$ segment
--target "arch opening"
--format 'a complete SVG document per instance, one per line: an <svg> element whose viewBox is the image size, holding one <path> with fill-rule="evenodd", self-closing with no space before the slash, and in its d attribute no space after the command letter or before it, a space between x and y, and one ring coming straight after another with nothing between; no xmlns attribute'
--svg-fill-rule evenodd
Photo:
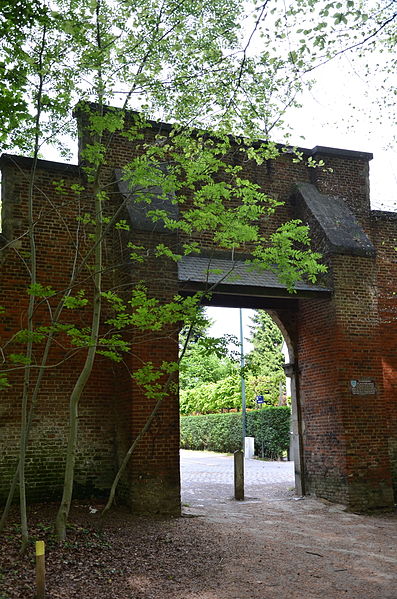
<svg viewBox="0 0 397 599"><path fill-rule="evenodd" d="M298 388L295 375L295 347L288 330L276 310L267 310L261 307L245 309L244 299L239 307L244 309L244 320L243 341L245 359L244 376L246 387L248 414L263 408L262 400L268 404L279 406L288 405L291 411L291 415L289 435L290 439L289 445L283 455L276 456L286 464L285 473L289 464L288 482L283 486L290 492L294 484L296 494L303 495L304 489L303 479L301 425L299 420L301 412L297 409L298 401ZM203 477L203 484L207 491L212 477L214 484L213 495L221 493L231 495L230 487L216 488L216 483L223 479L215 459L213 467L209 466L209 459L202 455L202 464L200 458L182 449L181 461L182 502L189 503L189 493L193 493L191 483L196 474L196 492L200 493L200 476ZM235 336L234 349L230 340L228 351L234 354L235 364L240 361L239 309L222 306L217 301L218 306L207 308L210 319L215 314L218 321L209 334L216 337L224 333ZM258 323L254 324L251 319L254 314L265 314L273 337L269 341L278 345L276 353L277 370L273 378L268 366L257 363L261 348L254 348L253 337L258 329ZM219 394L222 390L222 381L214 381L203 385L205 389L198 389L198 394L212 390L217 397L218 403L215 409L208 403L205 413L236 412L241 413L242 407L235 404L235 392L231 401L220 402ZM258 440L255 444L256 461L269 457L269 453ZM181 411L186 414L186 373L182 372ZM249 358L254 354L256 359L257 378L252 376L252 365ZM192 373L200 378L200 370L196 363ZM229 385L224 384L223 388L224 394L230 387L230 374ZM198 403L198 409L194 412L195 416L202 414ZM271 484L271 474L264 485ZM241 387L238 391L241 405ZM237 385L234 379L234 391ZM252 481L250 472L248 480ZM189 467L193 469L193 473L189 471ZM279 462L280 468L284 465Z"/></svg>

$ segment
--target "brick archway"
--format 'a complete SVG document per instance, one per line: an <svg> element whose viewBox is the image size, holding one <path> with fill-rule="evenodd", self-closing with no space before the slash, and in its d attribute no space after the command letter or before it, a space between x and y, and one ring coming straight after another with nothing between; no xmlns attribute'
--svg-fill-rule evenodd
<svg viewBox="0 0 397 599"><path fill-rule="evenodd" d="M393 488L397 488L397 335L395 331L397 264L396 254L397 218L395 214L370 210L368 176L370 154L320 147L301 149L303 156L325 161L327 169L311 169L304 161L296 163L288 152L262 166L243 160L244 175L256 181L267 194L285 202L271 222L263 222L263 227L273 229L286 220L299 218L310 227L313 248L323 253L329 271L322 285L299 284L293 297L269 273L243 274L240 283L225 281L212 293L213 304L270 309L286 331L294 356L293 375L301 428L304 492L349 505L353 509L385 508L394 506ZM82 495L107 489L125 449L143 425L151 406L124 366L111 365L99 359L81 402L79 453L77 463L77 493ZM170 397L134 455L119 493L133 508L141 511L179 513L180 507L179 468L179 414L177 398ZM21 309L26 303L26 272L19 257L26 251L27 183L32 162L29 158L5 155L1 158L2 176L2 211L0 304L7 309L0 317L0 337L6 340L19 328ZM46 380L33 433L28 474L28 492L31 500L58 496L62 480L62 454L65 442L65 418L71 381L80 361L76 356ZM41 251L39 268L41 284L50 284L54 278L63 286L71 258L69 233L75 229L77 209L68 195L56 196L53 182L62 180L66 186L81 182L80 167L39 160L37 167L36 203L43 217L36 225ZM143 278L154 296L165 299L177 292L189 293L202 286L199 261L209 258L205 235L200 241L202 252L194 261L182 260L178 267L165 259L149 258L139 267L131 268L126 257L128 234L121 234L108 244L108 265L122 262L125 266L116 282L129 286ZM16 460L21 380L17 378L14 386L1 394L2 433L0 466L1 494L4 498ZM114 191L111 201L117 206L128 191L117 175L137 150L135 144L117 132L111 137L104 179ZM160 344L154 337L135 344L126 361L132 371L143 359L157 362L177 355L177 339L171 336ZM147 227L146 217L131 210L124 216L130 220L134 243L150 248L157 238ZM144 131L147 141L153 140L158 127L167 132L171 126L154 122ZM61 217L53 203L61 202L68 207ZM81 144L85 144L84 116L80 116ZM220 255L215 259L227 261L231 257ZM158 232L166 242L167 232Z"/></svg>

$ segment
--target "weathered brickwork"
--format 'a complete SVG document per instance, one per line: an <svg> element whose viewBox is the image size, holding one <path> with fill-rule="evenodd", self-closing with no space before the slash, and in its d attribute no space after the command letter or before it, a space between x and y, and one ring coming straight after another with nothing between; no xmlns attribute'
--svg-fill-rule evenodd
<svg viewBox="0 0 397 599"><path fill-rule="evenodd" d="M304 448L307 489L316 494L361 509L391 505L393 500L391 489L391 474L388 450L388 431L390 412L384 398L381 369L379 359L380 341L374 286L375 265L365 258L349 258L345 256L335 258L333 266L335 289L334 295L331 301L302 301L299 317L299 354L301 399L304 427ZM369 379L375 381L376 393L372 395L353 395L350 381L358 379Z"/></svg>
<svg viewBox="0 0 397 599"><path fill-rule="evenodd" d="M301 218L310 228L313 248L322 253L329 270L323 281L331 290L327 296L286 300L272 311L287 337L293 359L295 406L297 410L296 433L300 433L302 490L359 509L392 507L397 485L397 361L395 323L397 316L395 293L397 278L397 217L393 214L369 211L368 162L370 155L322 148L303 153L325 161L332 171L312 168L287 153L259 167L237 151L229 159L243 166L243 174L260 185L265 193L285 203L273 216L262 220L263 232L271 232L290 218ZM126 336L132 343L132 350L120 364L99 356L81 401L75 496L106 492L132 440L139 434L154 404L129 375L147 360L155 365L178 358L178 332L175 327L159 335L125 331ZM93 210L91 194L74 192L71 185L85 181L78 167L39 160L35 188L35 229L38 249L38 281L60 291L69 285L78 242L81 254L89 240L90 226L77 217ZM61 365L45 371L29 445L27 476L29 498L33 500L58 497L62 484L69 395L85 357L84 351L71 348L66 337L58 336L47 363ZM178 399L171 392L133 455L119 487L119 495L137 511L179 513L180 507ZM0 337L2 346L26 323L27 296L27 224L28 182L32 161L23 157L2 158L2 249L0 261L0 305L6 308L0 316ZM129 232L118 231L106 240L104 289L123 288L127 295L137 282L144 281L150 293L164 302L179 291L177 268L172 260L152 258L150 250L159 240L150 232L135 230L131 241L144 247L145 262L132 266L128 259ZM317 216L296 190L296 183L312 183L321 194L342 198L377 251L354 255L333 250ZM5 497L16 462L19 439L19 422L23 379L18 370L11 376L13 385L1 394L0 495ZM114 134L107 139L108 151L101 177L111 194L107 209L111 215L122 201L113 170L121 168L140 150L122 134ZM38 303L35 320L47 324L56 307L56 296ZM89 327L91 318L90 301L84 310L66 312L65 321ZM89 264L73 279L77 289L84 288L89 301L93 294ZM370 394L356 394L353 381L369 381ZM79 114L81 148L87 141L84 112ZM203 233L197 238L203 251L212 247L210 236ZM177 247L184 239L162 234L161 240ZM145 129L146 141L154 140L155 128ZM235 299L235 305L254 305L243 297ZM164 133L170 130L168 125L158 125ZM38 375L39 368L32 373L33 383ZM39 351L35 357L39 366Z"/></svg>
<svg viewBox="0 0 397 599"><path fill-rule="evenodd" d="M396 375L397 363L395 328L397 317L397 309L396 292L394 282L397 275L397 219L395 213L374 211L371 220L373 238L377 248L378 258L377 287L379 311L380 335L380 352L383 381L383 399L384 407L387 417L384 438L388 446L391 463L395 497L397 497L397 379Z"/></svg>
<svg viewBox="0 0 397 599"><path fill-rule="evenodd" d="M163 402L148 432L139 444L133 454L124 479L124 491L128 502L134 510L141 512L152 512L178 513L180 506L179 490L180 486L179 473L179 407L177 394L171 394ZM124 372L122 383L117 385L123 398L124 412L127 415L122 427L127 427L123 434L128 440L128 445L139 434L155 404L155 399L148 399L137 383L125 375L125 371L133 372L147 362L152 362L156 368L164 362L178 359L178 328L171 329L154 333L136 333L132 335L133 352L125 358L122 368ZM175 263L165 258L155 258L152 253L142 264L135 264L129 275L130 286L144 280L150 295L163 301L172 299L178 292L177 276ZM149 251L155 242L149 234L134 232L134 243L144 246ZM163 235L162 242L173 244L174 240Z"/></svg>
<svg viewBox="0 0 397 599"><path fill-rule="evenodd" d="M60 368L48 369L43 379L29 445L27 467L28 494L31 499L58 496L62 486L65 443L65 423L68 417L68 399L75 377L84 359L82 352L72 353L61 335L52 349L48 363L53 364L64 361ZM80 181L79 169L41 161L37 172L35 198L37 224L36 233L38 252L37 279L44 285L51 284L56 291L66 287L73 267L74 249L78 223L76 218L80 210L84 212L84 198L76 199L69 186ZM30 160L5 158L3 162L3 221L4 243L13 242L2 249L0 303L6 310L0 325L2 343L10 339L15 332L26 326L27 292L27 266L24 259L29 250L26 229L27 181L31 164ZM85 493L108 486L114 471L114 420L109 399L113 394L113 376L105 358L99 357L86 390L80 413L79 447L76 468L76 490ZM6 492L10 473L15 469L15 456L18 448L20 409L22 392L22 375L16 370L11 379L13 387L1 393L1 452L4 468L1 475L2 493ZM37 303L36 322L46 324L56 305L56 297ZM79 324L90 325L90 312L87 308L78 317L69 312L65 321L72 322L77 317ZM86 280L86 272L75 280L90 294L90 287ZM61 179L65 180L65 190L61 193L55 191L56 183L60 183ZM38 369L32 369L32 384L36 380ZM23 345L14 344L13 351L23 351ZM39 355L35 354L34 359L39 366ZM38 443L42 448L37 451Z"/></svg>

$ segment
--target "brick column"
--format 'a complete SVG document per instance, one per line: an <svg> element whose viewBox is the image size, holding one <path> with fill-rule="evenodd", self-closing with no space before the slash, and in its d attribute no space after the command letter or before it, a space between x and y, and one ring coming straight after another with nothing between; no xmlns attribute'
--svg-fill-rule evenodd
<svg viewBox="0 0 397 599"><path fill-rule="evenodd" d="M120 487L120 494L135 513L147 513L180 514L179 433L179 405L176 378L172 383L171 387L148 431L140 441L131 457L127 470ZM163 363L178 360L178 325L159 331L142 331L138 329L127 333L131 339L131 352L119 366L116 381L119 412L117 429L118 457L119 464L128 448L140 433L155 406L156 401L146 396L144 391L131 376L138 369L150 361L155 368ZM141 231L133 231L134 244L145 246L145 259L143 263L132 263L126 266L127 271L124 284L128 277L131 287L139 282L144 282L150 297L155 297L162 302L171 301L178 290L177 267L171 259L154 257L153 246L158 240L152 241L151 234ZM163 235L160 240L167 244L176 243L172 236ZM165 375L162 384L168 379Z"/></svg>
<svg viewBox="0 0 397 599"><path fill-rule="evenodd" d="M379 348L379 333L376 288L376 272L374 258L344 256L333 256L331 262L335 293L331 300L317 300L302 301L300 316L299 362L301 370L301 396L303 411L306 476L308 492L349 505L352 509L367 509L391 507L393 503L390 462L385 432L388 415L382 397L382 375ZM354 395L351 381L357 381L359 393ZM370 381L367 385L360 382L366 380Z"/></svg>
<svg viewBox="0 0 397 599"><path fill-rule="evenodd" d="M388 436L389 452L392 468L395 502L397 498L397 354L396 350L397 344L397 333L396 329L397 315L397 298L396 294L397 260L396 242L397 236L397 213L374 211L371 215L373 234L377 250L377 264L378 268L377 277L379 300L380 329L382 356L383 380L383 402L388 415L387 419L388 427L383 433Z"/></svg>

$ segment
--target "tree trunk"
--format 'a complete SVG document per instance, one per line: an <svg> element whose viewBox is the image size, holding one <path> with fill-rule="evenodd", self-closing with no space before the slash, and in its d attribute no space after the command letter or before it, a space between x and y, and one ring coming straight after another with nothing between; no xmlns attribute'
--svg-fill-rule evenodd
<svg viewBox="0 0 397 599"><path fill-rule="evenodd" d="M46 43L46 28L44 25L42 36L38 60L38 72L39 80L37 96L35 127L34 150L32 170L30 176L28 196L28 222L29 228L28 232L30 251L30 281L32 286L36 284L37 280L37 264L34 215L33 199L35 174L38 160L40 131L40 123L42 108L42 96L44 80L44 75L42 69L43 55ZM28 404L30 381L30 365L33 353L33 341L31 337L27 341L26 353L27 363L25 367L23 389L21 412L21 426L20 441L19 464L17 471L19 472L20 502L21 532L22 537L21 544L21 550L22 554L26 550L28 543L28 532L26 498L25 469L26 454L28 437ZM35 296L33 291L29 299L29 303L27 315L27 329L32 335L33 331L33 318L35 306Z"/></svg>
<svg viewBox="0 0 397 599"><path fill-rule="evenodd" d="M98 181L96 181L94 194L95 200L95 239L96 243L95 250L95 257L94 286L95 290L91 328L90 346L88 350L85 362L70 397L69 408L69 430L62 500L57 514L55 526L58 541L64 541L66 537L66 525L70 509L73 491L75 458L76 454L78 427L78 407L80 399L92 370L97 347L101 314L102 296L101 298L103 237L102 224L102 207L98 189Z"/></svg>

